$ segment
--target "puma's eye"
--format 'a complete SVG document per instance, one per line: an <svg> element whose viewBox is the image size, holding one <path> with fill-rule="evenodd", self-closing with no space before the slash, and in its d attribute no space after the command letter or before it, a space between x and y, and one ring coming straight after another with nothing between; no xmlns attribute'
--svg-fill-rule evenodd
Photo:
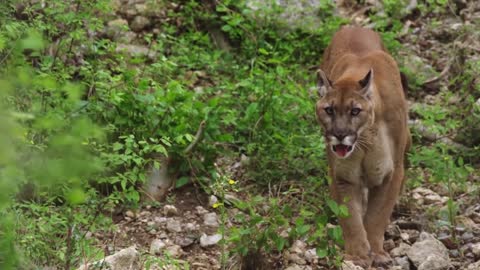
<svg viewBox="0 0 480 270"><path fill-rule="evenodd" d="M353 108L351 111L351 115L354 116L358 115L361 111L361 109L357 108Z"/></svg>
<svg viewBox="0 0 480 270"><path fill-rule="evenodd" d="M327 114L329 115L333 115L334 111L332 107L327 107L324 109Z"/></svg>

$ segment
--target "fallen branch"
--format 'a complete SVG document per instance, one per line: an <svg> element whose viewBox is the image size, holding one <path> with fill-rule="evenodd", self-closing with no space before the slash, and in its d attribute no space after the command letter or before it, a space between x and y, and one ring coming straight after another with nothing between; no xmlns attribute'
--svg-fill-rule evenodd
<svg viewBox="0 0 480 270"><path fill-rule="evenodd" d="M196 134L193 141L190 144L183 152L186 156L187 155L193 151L193 150L203 138L203 134L206 123L204 119L200 124Z"/></svg>
<svg viewBox="0 0 480 270"><path fill-rule="evenodd" d="M417 133L423 138L424 138L430 141L441 142L449 146L456 148L460 150L469 150L469 147L454 141L451 139L447 137L439 135L432 131L427 127L419 120L418 119L416 120L410 120L408 121L409 127Z"/></svg>
<svg viewBox="0 0 480 270"><path fill-rule="evenodd" d="M450 69L452 65L453 61L453 59L451 59L445 67L438 76L432 78L427 80L422 84L425 85L437 82L445 76L446 76Z"/></svg>

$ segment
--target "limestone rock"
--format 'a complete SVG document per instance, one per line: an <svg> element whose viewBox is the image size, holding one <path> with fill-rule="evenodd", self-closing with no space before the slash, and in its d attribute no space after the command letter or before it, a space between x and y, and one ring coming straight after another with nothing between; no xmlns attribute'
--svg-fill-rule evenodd
<svg viewBox="0 0 480 270"><path fill-rule="evenodd" d="M401 242L399 246L395 248L390 251L390 255L393 257L398 257L405 256L407 252L411 247L411 246L405 243Z"/></svg>
<svg viewBox="0 0 480 270"><path fill-rule="evenodd" d="M401 270L410 270L410 263L407 256L402 256L404 257L398 257L394 259L395 264L400 267Z"/></svg>
<svg viewBox="0 0 480 270"><path fill-rule="evenodd" d="M306 250L304 254L305 260L310 263L314 263L315 264L318 260L318 256L315 248L311 248L313 249Z"/></svg>
<svg viewBox="0 0 480 270"><path fill-rule="evenodd" d="M166 246L166 245L162 240L158 239L154 239L151 243L150 248L150 253L155 255L156 254L161 254L161 252L160 251L164 249Z"/></svg>
<svg viewBox="0 0 480 270"><path fill-rule="evenodd" d="M203 218L204 218L204 224L207 226L215 228L219 227L218 219L216 213L212 212L210 213L206 213Z"/></svg>
<svg viewBox="0 0 480 270"><path fill-rule="evenodd" d="M167 216L174 216L178 214L178 211L176 207L172 205L165 205L163 208L164 215Z"/></svg>
<svg viewBox="0 0 480 270"><path fill-rule="evenodd" d="M123 19L118 19L108 22L105 32L108 37L114 40L118 40L123 34L125 31L125 29L128 29L128 21Z"/></svg>
<svg viewBox="0 0 480 270"><path fill-rule="evenodd" d="M169 232L173 232L178 233L182 231L181 225L179 221L174 219L170 219L167 223L167 225L166 227Z"/></svg>
<svg viewBox="0 0 480 270"><path fill-rule="evenodd" d="M467 270L476 270L480 269L480 261L477 261L477 262L470 264L467 268Z"/></svg>
<svg viewBox="0 0 480 270"><path fill-rule="evenodd" d="M278 0L272 1L248 0L246 3L247 7L253 12L248 13L260 23L264 21L266 17L271 17L271 19L287 29L301 29L307 31L315 31L316 26L320 24L321 21L318 15L319 10L322 8L323 2L319 0ZM279 7L281 11L279 15L276 11Z"/></svg>
<svg viewBox="0 0 480 270"><path fill-rule="evenodd" d="M212 246L216 244L222 239L222 235L218 234L210 235L202 234L202 235L200 238L200 245L201 247L205 247Z"/></svg>
<svg viewBox="0 0 480 270"><path fill-rule="evenodd" d="M138 266L137 263L139 256L139 254L135 246L133 246L128 248L121 250L114 254L106 257L105 259L86 265L80 267L79 270L98 269L95 267L104 267L101 269L122 270L137 269Z"/></svg>
<svg viewBox="0 0 480 270"><path fill-rule="evenodd" d="M422 232L417 242L416 241L406 253L408 257L414 264L419 270L433 270L448 269L450 263L449 254L447 248L443 244L443 243L433 237L432 235L425 232Z"/></svg>
<svg viewBox="0 0 480 270"><path fill-rule="evenodd" d="M480 256L480 243L475 243L477 244L473 244L471 248L472 249L472 253L476 256L475 257L479 258Z"/></svg>
<svg viewBox="0 0 480 270"><path fill-rule="evenodd" d="M178 245L171 245L173 246L169 246L165 249L165 253L169 254L172 258L179 258L183 253L183 252L182 248Z"/></svg>
<svg viewBox="0 0 480 270"><path fill-rule="evenodd" d="M365 270L360 266L358 266L353 263L354 262L348 261L346 261L342 263L341 269L344 270Z"/></svg>
<svg viewBox="0 0 480 270"><path fill-rule="evenodd" d="M133 31L138 32L142 31L144 29L149 25L150 25L150 20L147 18L143 16L136 16L131 23L131 25L130 26Z"/></svg>

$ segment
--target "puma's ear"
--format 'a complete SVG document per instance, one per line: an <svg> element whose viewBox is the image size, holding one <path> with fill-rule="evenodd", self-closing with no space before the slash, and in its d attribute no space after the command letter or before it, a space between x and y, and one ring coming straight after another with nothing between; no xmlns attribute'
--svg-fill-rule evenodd
<svg viewBox="0 0 480 270"><path fill-rule="evenodd" d="M364 78L359 81L359 83L362 88L361 91L360 89L362 95L368 98L370 98L373 90L372 89L373 75L374 77L373 70L374 69L370 69Z"/></svg>
<svg viewBox="0 0 480 270"><path fill-rule="evenodd" d="M331 89L331 83L330 81L325 74L321 69L318 69L317 72L317 90L318 92L320 97L324 97Z"/></svg>

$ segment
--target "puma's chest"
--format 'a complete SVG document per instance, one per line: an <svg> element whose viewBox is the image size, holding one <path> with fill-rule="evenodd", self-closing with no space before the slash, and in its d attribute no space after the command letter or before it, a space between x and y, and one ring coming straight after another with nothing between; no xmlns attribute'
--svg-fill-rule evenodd
<svg viewBox="0 0 480 270"><path fill-rule="evenodd" d="M359 146L349 158L345 159L335 159L333 163L336 177L340 177L345 180L357 184L361 184L369 188L379 185L384 181L385 177L389 175L393 170L394 166L393 158L394 148L393 143L384 125L379 126L376 134L368 139L371 140L368 148L364 150Z"/></svg>

